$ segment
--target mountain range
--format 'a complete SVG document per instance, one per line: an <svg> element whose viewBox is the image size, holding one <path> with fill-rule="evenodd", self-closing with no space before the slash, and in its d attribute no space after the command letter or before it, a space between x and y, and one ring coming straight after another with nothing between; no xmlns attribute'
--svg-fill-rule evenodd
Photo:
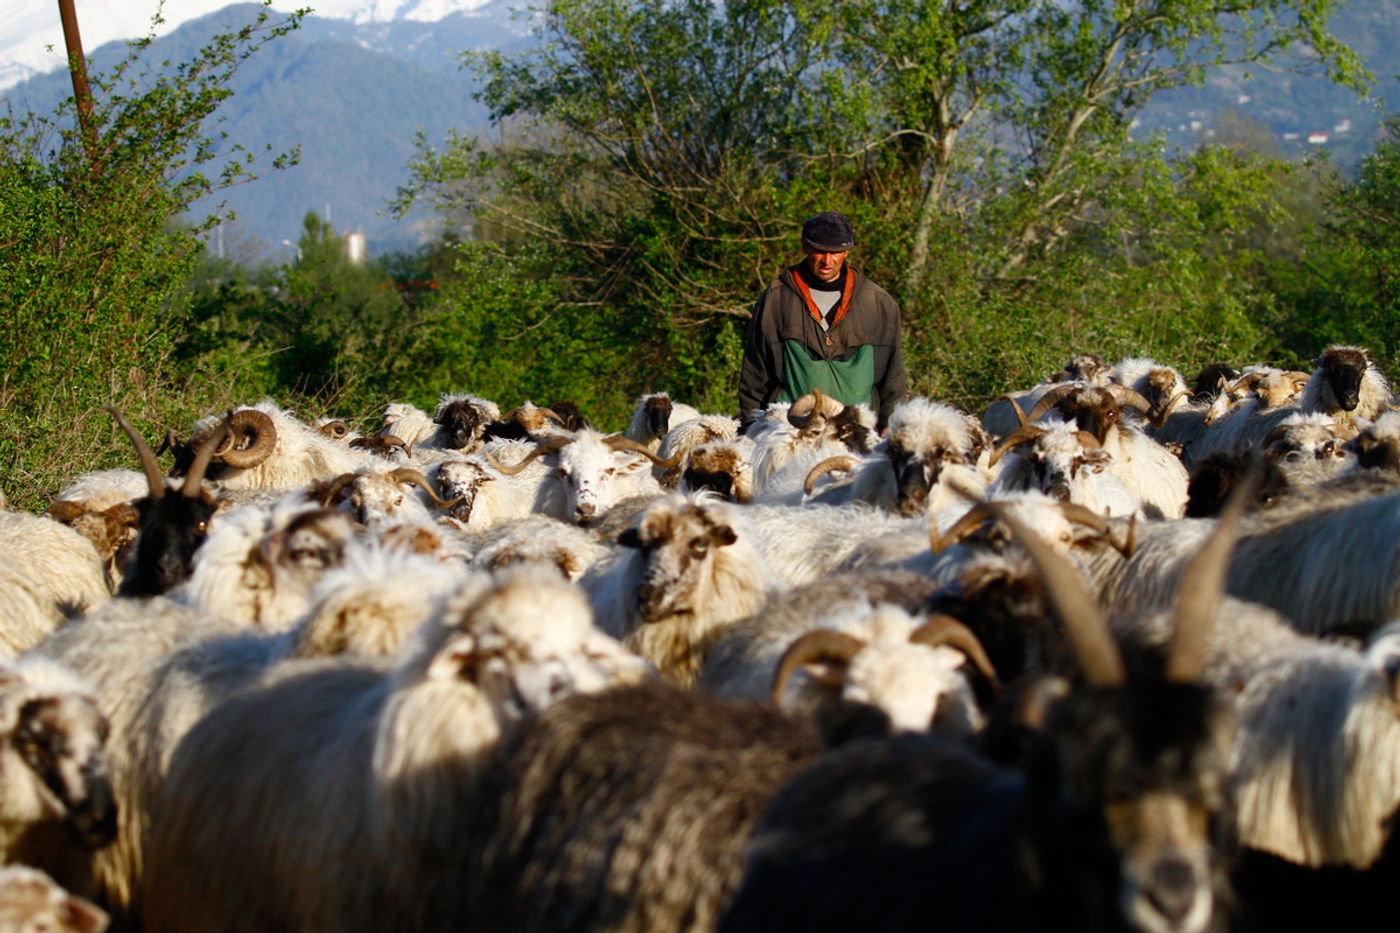
<svg viewBox="0 0 1400 933"><path fill-rule="evenodd" d="M431 143L440 141L451 128L468 135L487 130L487 112L473 97L477 84L460 66L462 50L519 48L530 40L526 0L322 0L298 30L271 43L243 64L233 80L234 95L220 107L221 130L250 149L301 147L300 165L219 194L238 217L213 239L214 247L247 264L292 258L306 212L314 210L341 232L363 232L371 254L412 249L438 235L437 219L427 214L395 222L383 214L387 204L406 179L418 131ZM1400 0L1366 0L1342 9L1333 25L1338 36L1361 53L1378 79L1375 91L1366 101L1322 78L1239 68L1220 68L1201 86L1157 95L1141 113L1142 131L1162 131L1173 144L1187 146L1212 139L1218 125L1247 123L1272 137L1280 155L1297 157L1326 149L1337 163L1350 167L1372 149L1381 121L1400 98L1392 49L1400 42ZM0 8L0 110L49 112L72 90L62 63L62 33L55 0L7 0ZM220 6L227 0L172 0L180 9L162 8L149 59L186 61L212 35L257 14L257 3ZM127 40L151 32L156 0L107 0L77 6L84 44L96 72L109 67L127 53ZM294 8L295 0L274 0L274 8Z"/></svg>

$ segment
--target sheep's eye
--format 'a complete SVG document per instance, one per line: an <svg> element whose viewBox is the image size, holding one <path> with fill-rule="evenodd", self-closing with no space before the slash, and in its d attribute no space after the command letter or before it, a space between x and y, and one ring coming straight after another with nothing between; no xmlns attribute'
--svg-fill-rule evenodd
<svg viewBox="0 0 1400 933"><path fill-rule="evenodd" d="M206 533L208 526L208 522L202 520L196 524L196 528L197 532L202 533Z"/></svg>
<svg viewBox="0 0 1400 933"><path fill-rule="evenodd" d="M395 498L392 504L394 507L398 507L402 505L403 501L403 497L400 495Z"/></svg>
<svg viewBox="0 0 1400 933"><path fill-rule="evenodd" d="M702 539L698 539L690 543L689 549L692 556L696 558L703 558L708 551L709 546L708 542Z"/></svg>

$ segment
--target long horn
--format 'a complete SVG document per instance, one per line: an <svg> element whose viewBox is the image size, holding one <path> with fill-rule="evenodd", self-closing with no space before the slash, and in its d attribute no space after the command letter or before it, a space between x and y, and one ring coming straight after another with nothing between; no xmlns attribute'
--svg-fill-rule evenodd
<svg viewBox="0 0 1400 933"><path fill-rule="evenodd" d="M484 448L482 452L484 457L493 468L506 475L515 475L521 472L532 462L541 456L557 452L575 439L571 437L551 436L543 439L519 461L512 465L507 466L496 459L490 451Z"/></svg>
<svg viewBox="0 0 1400 933"><path fill-rule="evenodd" d="M994 667L981 642L970 628L952 616L939 614L932 617L912 632L909 637L910 642L936 647L946 645L955 648L967 656L981 673L988 678L997 689L1002 688Z"/></svg>
<svg viewBox="0 0 1400 933"><path fill-rule="evenodd" d="M1204 668L1206 635L1216 615L1224 589L1230 555L1236 542L1238 526L1248 503L1259 487L1263 474L1263 460L1257 456L1252 459L1245 475L1230 495L1218 518L1215 530L1186 566L1178 588L1175 611L1175 632L1167 659L1165 677L1168 681L1180 683L1199 682Z"/></svg>
<svg viewBox="0 0 1400 933"><path fill-rule="evenodd" d="M1082 386L1076 382L1054 387L1040 398L1025 418L1029 422L1036 422L1064 398L1069 395L1082 390Z"/></svg>
<svg viewBox="0 0 1400 933"><path fill-rule="evenodd" d="M1028 422L1023 425L1005 438L1001 442L993 451L989 458L988 467L994 466L1008 452L1014 447L1024 443L1032 442L1044 434L1044 428ZM1020 411L1019 406L1016 411Z"/></svg>
<svg viewBox="0 0 1400 933"><path fill-rule="evenodd" d="M271 416L255 409L240 409L232 414L232 443L221 448L215 452L223 462L234 469L249 469L262 463L270 457L276 445L277 430ZM253 441L248 447L241 447L242 442L250 436Z"/></svg>
<svg viewBox="0 0 1400 933"><path fill-rule="evenodd" d="M1082 446L1086 448L1097 448L1101 449L1102 445L1096 435L1089 431L1080 430L1075 433Z"/></svg>
<svg viewBox="0 0 1400 933"><path fill-rule="evenodd" d="M164 477L159 468L154 455L145 439L136 431L116 408L110 405L103 405L104 410L111 414L132 442L135 447L148 483L149 495L154 499L162 498L165 493Z"/></svg>
<svg viewBox="0 0 1400 933"><path fill-rule="evenodd" d="M604 443L613 451L626 450L640 454L648 458L656 465L665 469L671 469L679 466L684 458L684 454L678 454L671 458L663 459L658 456L636 441L619 435L612 435L604 438Z"/></svg>
<svg viewBox="0 0 1400 933"><path fill-rule="evenodd" d="M461 496L449 501L443 500L422 472L412 468L405 467L393 470L389 475L390 480L400 483L413 483L424 489L437 507L441 509L448 509L460 503L465 498Z"/></svg>
<svg viewBox="0 0 1400 933"><path fill-rule="evenodd" d="M1106 517L1079 503L1069 502L1063 502L1058 504L1066 520L1089 527L1101 533L1106 533L1109 529L1109 524Z"/></svg>
<svg viewBox="0 0 1400 933"><path fill-rule="evenodd" d="M935 521L930 518L930 548L933 553L937 554L956 544L987 521L992 515L983 502L979 502L957 519L946 535L940 535Z"/></svg>
<svg viewBox="0 0 1400 933"><path fill-rule="evenodd" d="M1151 424L1156 428L1161 429L1169 415L1173 407L1180 399L1189 397L1191 392L1184 390L1180 390L1175 393L1157 410L1155 414L1149 414L1148 419Z"/></svg>
<svg viewBox="0 0 1400 933"><path fill-rule="evenodd" d="M807 633L795 640L783 654L775 671L771 694L774 705L781 706L788 681L798 668L813 661L830 661L847 665L866 644L862 640L846 633L825 629L819 629Z"/></svg>
<svg viewBox="0 0 1400 933"><path fill-rule="evenodd" d="M213 432L209 434L198 448L181 488L181 495L186 498L197 498L201 494L203 477L217 450L222 446L233 429L234 415L230 412L222 420Z"/></svg>
<svg viewBox="0 0 1400 933"><path fill-rule="evenodd" d="M861 462L859 458L849 455L836 455L825 459L811 468L804 482L804 494L810 496L818 480L827 473L838 470L852 470Z"/></svg>
<svg viewBox="0 0 1400 933"><path fill-rule="evenodd" d="M1018 421L1019 427L1023 428L1032 422L1027 417L1025 411L1011 394L1002 394L999 399L1006 401L1011 407L1014 414Z"/></svg>
<svg viewBox="0 0 1400 933"><path fill-rule="evenodd" d="M1013 536L1024 548L1038 569L1073 650L1087 681L1094 686L1120 686L1127 680L1122 659L1096 602L1071 562L1025 525L1003 503L989 502L987 506L1010 530Z"/></svg>

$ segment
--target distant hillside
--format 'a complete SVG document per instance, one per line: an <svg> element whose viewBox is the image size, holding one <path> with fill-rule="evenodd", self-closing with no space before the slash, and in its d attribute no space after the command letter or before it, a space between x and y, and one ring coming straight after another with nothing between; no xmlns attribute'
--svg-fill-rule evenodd
<svg viewBox="0 0 1400 933"><path fill-rule="evenodd" d="M305 212L315 210L342 232L363 231L372 253L411 248L429 235L420 219L396 224L379 213L407 177L405 167L420 127L431 141L441 140L449 127L470 132L486 128L486 111L472 100L473 80L457 66L459 50L506 46L521 41L523 28L509 14L510 3L500 0L470 14L458 13L436 23L353 24L345 21L308 18L301 29L268 45L242 65L232 85L235 93L219 111L227 137L254 151L269 143L276 152L301 144L300 165L221 194L238 216L228 233L246 246L255 236L268 257L280 260L290 254L283 240L297 241ZM214 32L252 17L259 7L244 3L191 22L153 44L149 54L152 61L188 59ZM47 112L72 90L65 72L27 80L2 94L16 110ZM125 44L113 43L89 53L99 71L125 55Z"/></svg>
<svg viewBox="0 0 1400 933"><path fill-rule="evenodd" d="M363 231L372 253L411 248L434 236L431 216L395 223L379 214L407 177L405 167L417 129L438 142L450 127L469 133L486 129L485 110L472 99L473 79L458 67L461 50L516 47L528 40L526 23L511 12L527 0L493 0L473 12L456 12L437 22L354 23L348 20L308 18L301 29L269 45L245 64L234 82L235 95L221 109L223 132L253 151L269 143L277 152L301 144L301 165L223 194L239 218L226 232L225 241L240 243L244 260L250 251L275 260L288 258L306 212L314 209L342 232ZM1280 153L1293 158L1326 147L1336 162L1349 167L1371 150L1379 122L1400 103L1393 49L1400 44L1400 0L1365 0L1343 11L1335 25L1339 35L1366 56L1379 81L1374 98L1365 102L1322 78L1260 71L1247 78L1242 68L1224 69L1199 87L1157 96L1142 113L1142 131L1163 130L1174 144L1189 146L1210 140L1214 127L1233 114L1259 125L1274 137ZM229 23L252 17L258 6L244 3L191 22L153 44L150 60L186 60L212 34ZM0 96L17 110L50 111L71 89L66 73L58 72L17 84ZM125 45L112 43L89 53L100 70L124 55Z"/></svg>

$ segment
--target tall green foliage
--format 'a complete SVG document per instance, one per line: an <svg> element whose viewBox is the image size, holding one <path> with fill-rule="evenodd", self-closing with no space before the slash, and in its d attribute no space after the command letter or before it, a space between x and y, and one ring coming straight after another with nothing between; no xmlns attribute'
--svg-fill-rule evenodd
<svg viewBox="0 0 1400 933"><path fill-rule="evenodd" d="M60 469L64 443L89 451L94 433L105 429L106 415L93 412L101 402L115 401L142 406L164 382L171 345L186 321L185 284L201 253L199 229L176 222L190 204L218 188L252 178L263 166L260 155L227 143L205 122L229 93L226 85L240 63L267 41L295 27L299 16L274 19L266 11L247 27L215 37L189 62L147 67L140 56L148 41L134 43L130 55L108 74L94 77L96 150L90 159L66 106L58 114L8 114L0 120L0 294L7 296L6 325L0 335L0 467L5 470L11 498L18 501ZM212 177L202 172L221 151L225 160ZM270 168L287 164L294 156L272 156Z"/></svg>
<svg viewBox="0 0 1400 933"><path fill-rule="evenodd" d="M509 245L545 316L573 306L591 308L609 337L627 342L612 371L628 390L663 386L731 409L739 333L754 296L781 266L796 260L796 226L813 210L836 209L852 215L860 243L851 260L892 291L905 309L914 388L971 406L1057 367L1071 350L1157 354L1180 365L1275 352L1276 308L1261 283L1253 236L1277 214L1281 166L1267 158L1211 149L1185 155L1131 135L1133 117L1157 91L1203 80L1211 68L1231 62L1321 70L1360 90L1368 80L1353 54L1326 31L1333 0L1082 0L1007 0L814 3L803 0L554 0L545 4L537 47L525 53L469 55L506 142L462 141L442 152L424 150L406 200L429 194L476 218L478 232Z"/></svg>

